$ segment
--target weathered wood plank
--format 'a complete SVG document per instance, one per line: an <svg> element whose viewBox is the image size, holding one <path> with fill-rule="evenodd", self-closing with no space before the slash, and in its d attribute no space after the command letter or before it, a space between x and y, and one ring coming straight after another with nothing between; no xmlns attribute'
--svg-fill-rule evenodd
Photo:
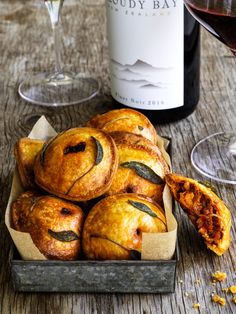
<svg viewBox="0 0 236 314"><path fill-rule="evenodd" d="M233 218L232 236L233 240L230 250L225 256L218 258L208 251L183 212L178 208L176 215L179 222L179 235L180 257L175 294L165 295L115 294L31 294L15 293L10 284L9 253L11 240L4 225L4 212L9 194L14 163L12 151L16 139L27 134L34 123L41 114L45 115L57 130L81 125L93 115L113 108L109 95L108 58L108 47L105 34L105 12L102 0L71 1L67 0L63 15L63 61L73 68L95 75L102 80L102 89L99 97L89 103L61 109L51 109L29 105L21 100L17 93L17 85L27 75L46 70L53 66L52 41L49 21L45 10L42 6L42 1L2 0L0 4L0 151L0 208L0 313L28 314L61 313L197 313L191 306L198 301L201 305L200 313L234 313L236 308L231 295L227 295L227 304L223 309L210 302L210 294L215 291L222 295L221 288L236 283L236 255L235 204L236 192L233 186L217 185L219 193L232 210ZM236 94L235 84L236 78L236 67L235 60L224 46L204 31L202 35L201 99L196 111L185 120L171 124L157 127L158 133L173 136L173 166L175 171L203 180L192 168L189 161L190 153L194 143L206 135L222 130L236 130L236 108L235 104ZM210 275L217 270L227 271L228 279L226 283L210 286Z"/></svg>

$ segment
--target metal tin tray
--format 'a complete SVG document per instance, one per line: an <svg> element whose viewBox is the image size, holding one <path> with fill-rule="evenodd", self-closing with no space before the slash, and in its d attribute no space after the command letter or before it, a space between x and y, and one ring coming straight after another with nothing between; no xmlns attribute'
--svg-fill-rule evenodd
<svg viewBox="0 0 236 314"><path fill-rule="evenodd" d="M177 259L177 249L173 259L166 261L92 261L83 260L73 261L22 261L14 247L11 263L11 271L13 287L15 291L33 292L95 292L143 293L165 293L174 292L175 288L175 283Z"/></svg>
<svg viewBox="0 0 236 314"><path fill-rule="evenodd" d="M178 244L176 244L176 250L173 259L165 261L161 260L153 261L138 260L126 261L90 261L86 260L70 261L55 261L51 260L43 261L26 261L22 260L14 245L11 254L11 274L13 287L15 291L30 292L70 292L117 293L173 293L175 290L176 268L178 259ZM168 148L168 152L171 157L171 139L167 138L170 142Z"/></svg>

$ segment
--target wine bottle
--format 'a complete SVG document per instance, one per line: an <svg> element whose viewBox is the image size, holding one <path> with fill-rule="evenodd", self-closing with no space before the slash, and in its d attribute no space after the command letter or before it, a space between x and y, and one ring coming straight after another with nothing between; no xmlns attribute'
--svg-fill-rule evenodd
<svg viewBox="0 0 236 314"><path fill-rule="evenodd" d="M193 112L198 102L199 98L200 54L200 34L199 25L192 17L185 8L182 0L107 0L107 25L110 61L111 94L116 104L120 107L130 107L138 110L146 115L155 123L164 123L182 119Z"/></svg>

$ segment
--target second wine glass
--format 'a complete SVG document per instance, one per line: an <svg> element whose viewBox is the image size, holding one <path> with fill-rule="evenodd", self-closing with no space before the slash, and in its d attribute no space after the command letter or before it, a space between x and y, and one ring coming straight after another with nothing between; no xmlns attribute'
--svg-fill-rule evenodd
<svg viewBox="0 0 236 314"><path fill-rule="evenodd" d="M231 132L218 132L208 136L195 145L191 154L191 160L192 164L197 171L209 178L222 183L236 184L236 135L235 130ZM185 4L189 11L202 25L206 29L219 40L228 46L236 57L236 0L185 0Z"/></svg>
<svg viewBox="0 0 236 314"><path fill-rule="evenodd" d="M38 74L22 82L19 87L19 95L25 100L31 103L46 106L54 106L54 107L78 104L91 99L99 92L99 85L98 81L90 77L87 77L80 73L74 73L66 71L62 68L61 62L59 36L60 16L64 0L44 0L45 4L49 14L51 22L54 40L55 62L55 68L53 72L43 73Z"/></svg>

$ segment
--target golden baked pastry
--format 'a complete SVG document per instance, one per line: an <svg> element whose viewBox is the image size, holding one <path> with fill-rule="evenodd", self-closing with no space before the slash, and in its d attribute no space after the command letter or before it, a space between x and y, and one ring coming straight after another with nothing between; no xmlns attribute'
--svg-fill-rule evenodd
<svg viewBox="0 0 236 314"><path fill-rule="evenodd" d="M12 204L12 225L16 230L29 233L35 245L44 256L49 259L68 260L74 260L78 258L81 248L81 237L83 221L83 213L80 207L66 201L61 200L55 197L49 196L37 196L32 192L25 192L14 202Z"/></svg>
<svg viewBox="0 0 236 314"><path fill-rule="evenodd" d="M198 231L204 239L206 246L220 256L227 250L230 244L230 238L231 216L230 212L221 199L211 190L202 184L192 179L175 174L168 174L166 177L166 181L174 197L188 215L188 216Z"/></svg>
<svg viewBox="0 0 236 314"><path fill-rule="evenodd" d="M35 188L34 179L34 173L33 169L35 157L42 148L44 143L44 141L27 138L22 138L16 142L14 149L14 153L17 164L18 169L20 178L24 189L30 189Z"/></svg>
<svg viewBox="0 0 236 314"><path fill-rule="evenodd" d="M225 281L223 280L227 279L227 274L225 272L217 271L213 274L212 275L213 283Z"/></svg>
<svg viewBox="0 0 236 314"><path fill-rule="evenodd" d="M118 153L113 139L107 134L100 130L89 128L73 128L59 134L45 145L40 154L37 155L34 168L35 176L35 180L38 185L48 192L63 198L76 201L86 201L97 197L105 193L109 188L118 166Z"/></svg>
<svg viewBox="0 0 236 314"><path fill-rule="evenodd" d="M93 207L86 218L82 236L82 245L85 256L89 259L96 259L100 260L111 259L131 259L135 257L140 256L142 243L142 233L161 233L167 231L166 221L164 213L161 207L148 198L134 194L121 194L117 195L111 196L103 199Z"/></svg>
<svg viewBox="0 0 236 314"><path fill-rule="evenodd" d="M162 205L162 194L164 187L164 176L169 172L169 168L160 151L159 148L147 139L139 135L125 132L112 132L111 134L117 146L119 155L119 166L116 174L115 175L110 188L107 193L107 195L112 195L122 193L135 193L147 196L151 198Z"/></svg>
<svg viewBox="0 0 236 314"><path fill-rule="evenodd" d="M27 191L23 193L12 203L11 208L11 215L12 225L15 230L25 232L29 232L32 224L32 222L29 218L29 215L31 210L38 199L40 195L38 192L34 191Z"/></svg>
<svg viewBox="0 0 236 314"><path fill-rule="evenodd" d="M155 128L146 116L139 112L131 109L118 109L116 110L112 110L106 113L99 115L97 115L87 122L86 126L101 129L108 133L116 131L122 131L129 132L141 135L149 140L155 144L157 143L157 136Z"/></svg>

